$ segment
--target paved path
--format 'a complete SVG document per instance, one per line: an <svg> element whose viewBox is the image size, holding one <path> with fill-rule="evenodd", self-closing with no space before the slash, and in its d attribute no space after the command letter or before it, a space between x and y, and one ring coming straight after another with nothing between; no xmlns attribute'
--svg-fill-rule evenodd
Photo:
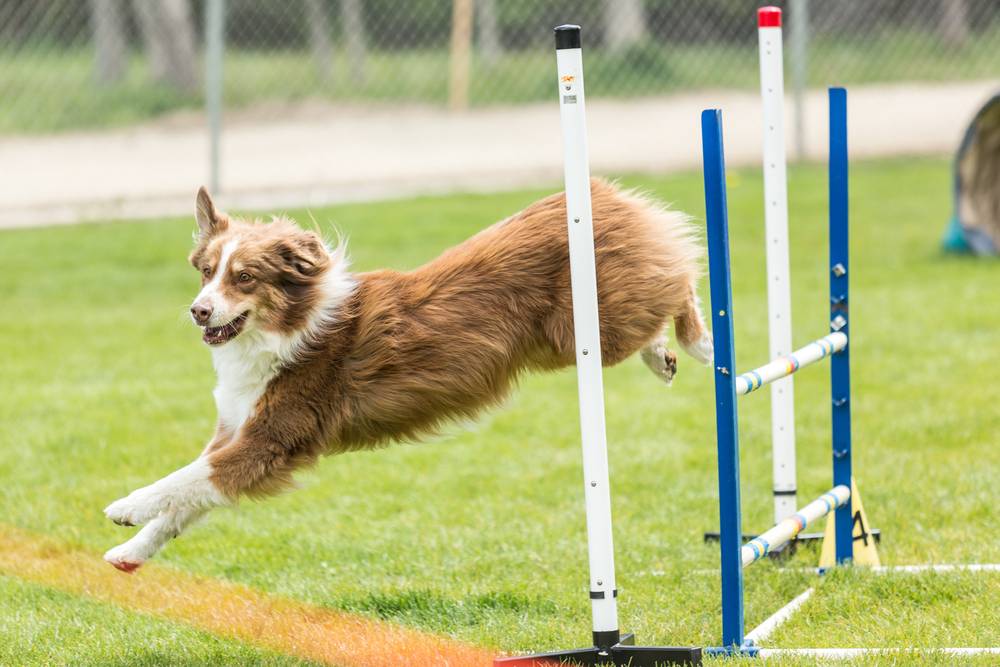
<svg viewBox="0 0 1000 667"><path fill-rule="evenodd" d="M454 114L437 109L313 107L286 113L281 120L264 122L235 114L228 117L223 144L223 206L235 209L269 209L466 190L491 190L522 186L556 186L561 180L561 152L557 105L553 103L490 109ZM35 138L0 139L0 227L191 213L196 188L207 181L207 136L200 118L161 121L130 129ZM727 158L730 164L756 164L760 150L760 103L752 92L704 91L640 100L591 100L588 105L591 159L594 173L656 172L700 167L699 111L715 105L724 109ZM1000 80L942 84L913 84L851 88L849 100L851 152L856 157L914 154L951 154L977 107L1000 88ZM813 91L807 97L808 156L822 157L826 142L826 92Z"/></svg>

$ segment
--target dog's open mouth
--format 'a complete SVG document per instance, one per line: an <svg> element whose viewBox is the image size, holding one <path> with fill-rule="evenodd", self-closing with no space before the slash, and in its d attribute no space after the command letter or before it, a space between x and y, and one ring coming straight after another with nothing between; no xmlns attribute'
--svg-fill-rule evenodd
<svg viewBox="0 0 1000 667"><path fill-rule="evenodd" d="M226 324L216 327L205 327L203 333L203 341L210 345L221 345L231 340L240 334L249 314L248 310Z"/></svg>

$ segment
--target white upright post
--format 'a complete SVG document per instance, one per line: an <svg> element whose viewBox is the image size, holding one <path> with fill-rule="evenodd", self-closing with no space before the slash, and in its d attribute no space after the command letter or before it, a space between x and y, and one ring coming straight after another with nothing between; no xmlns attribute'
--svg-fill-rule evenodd
<svg viewBox="0 0 1000 667"><path fill-rule="evenodd" d="M613 646L619 639L619 627L617 615L608 462L606 440L594 241L593 236L589 166L587 148L584 86L579 25L556 28L558 80L564 155L564 164L571 279L582 446L593 626L595 647Z"/></svg>
<svg viewBox="0 0 1000 667"><path fill-rule="evenodd" d="M596 268L589 167L586 134L585 104L580 26L563 24L555 29L558 83L563 144L568 237L582 449L593 634L593 647L536 654L532 656L495 658L494 667L508 665L520 667L555 664L616 665L636 665L701 664L701 649L696 647L663 647L635 646L632 634L621 635L618 622L614 563L608 461L606 439Z"/></svg>
<svg viewBox="0 0 1000 667"><path fill-rule="evenodd" d="M770 359L790 354L792 350L792 328L790 282L786 158L784 123L784 95L781 12L778 7L763 7L758 10L760 81L763 106L763 160L769 337ZM796 512L796 471L793 378L787 377L771 384L774 517L775 524Z"/></svg>

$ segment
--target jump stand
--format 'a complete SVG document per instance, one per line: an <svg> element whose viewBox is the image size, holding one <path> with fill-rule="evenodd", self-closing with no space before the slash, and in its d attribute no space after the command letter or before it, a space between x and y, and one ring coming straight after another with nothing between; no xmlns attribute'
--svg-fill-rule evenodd
<svg viewBox="0 0 1000 667"><path fill-rule="evenodd" d="M712 312L715 353L715 389L718 448L723 631L721 647L705 649L710 652L753 652L753 648L744 635L743 568L794 539L809 523L835 512L836 563L851 561L853 550L851 507L851 421L849 343L847 139L846 90L832 87L829 92L830 119L829 206L830 266L830 334L797 351L739 376L735 368L727 211L721 110L706 110L701 114ZM746 544L742 544L740 496L737 398L788 376L805 367L828 358L831 362L833 470L833 489Z"/></svg>
<svg viewBox="0 0 1000 667"><path fill-rule="evenodd" d="M790 355L809 354L808 348L792 353L791 281L789 263L787 184L784 108L782 12L779 7L765 6L757 10L760 83L763 125L762 129L766 271L767 275L769 358L781 360ZM787 373L781 372L762 383L770 385L771 413L774 525L795 514L797 508L796 449L793 378ZM799 533L791 540L769 551L767 555L775 557L789 555L800 542L823 539L823 532ZM719 540L719 532L710 531L704 534L705 541ZM881 540L878 529L868 532L877 541ZM757 534L742 534L743 541L753 539ZM747 391L736 391L741 394L760 388L760 383Z"/></svg>
<svg viewBox="0 0 1000 667"><path fill-rule="evenodd" d="M589 170L586 136L585 105L580 26L563 24L555 29L558 82L564 152L564 166L579 402L582 440L584 481L594 646L522 657L495 659L494 665L547 666L563 663L641 667L671 664L701 664L701 649L696 647L635 647L633 635L621 635L617 615L617 593L614 568L608 464L606 441L600 340Z"/></svg>
<svg viewBox="0 0 1000 667"><path fill-rule="evenodd" d="M715 348L715 393L719 475L720 535L722 599L722 645L704 649L710 655L742 655L762 657L799 656L828 659L853 658L866 655L924 655L937 652L943 656L1000 655L1000 648L868 648L784 649L759 647L759 643L808 601L815 590L810 587L749 633L744 631L743 568L794 540L807 525L832 513L835 563L841 565L854 558L854 519L851 513L852 490L849 302L847 96L843 88L829 88L830 147L829 152L829 217L830 333L795 352L738 376L735 367L725 173L721 111L705 110L701 117L713 332ZM741 530L737 399L827 358L831 364L833 489L743 545ZM871 567L872 572L938 570L1000 571L998 564Z"/></svg>

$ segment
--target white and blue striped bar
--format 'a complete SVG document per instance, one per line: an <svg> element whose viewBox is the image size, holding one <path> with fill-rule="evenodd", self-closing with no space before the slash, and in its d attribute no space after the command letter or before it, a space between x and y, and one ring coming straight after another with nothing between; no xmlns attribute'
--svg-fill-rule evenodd
<svg viewBox="0 0 1000 667"><path fill-rule="evenodd" d="M764 386L784 377L791 375L800 369L842 350L847 346L848 338L844 333L834 332L815 341L789 355L780 357L757 369L742 374L735 378L735 390L737 395L746 395Z"/></svg>
<svg viewBox="0 0 1000 667"><path fill-rule="evenodd" d="M847 503L850 498L850 489L846 486L838 485L764 533L741 547L741 558L743 568L764 557L771 551L787 543L814 521L827 515L837 508Z"/></svg>

